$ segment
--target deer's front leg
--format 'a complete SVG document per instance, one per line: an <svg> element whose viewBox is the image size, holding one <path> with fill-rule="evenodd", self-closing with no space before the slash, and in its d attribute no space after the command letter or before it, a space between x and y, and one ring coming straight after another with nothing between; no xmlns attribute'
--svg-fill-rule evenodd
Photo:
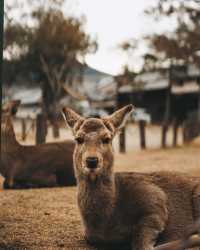
<svg viewBox="0 0 200 250"><path fill-rule="evenodd" d="M141 183L140 189L137 192L141 195L137 198L138 204L138 216L137 221L133 227L132 250L150 250L154 249L154 246L157 240L158 236L165 228L166 223L168 218L168 201L166 193L156 185L150 184Z"/></svg>
<svg viewBox="0 0 200 250"><path fill-rule="evenodd" d="M134 229L132 243L132 250L153 250L157 239L159 234L164 230L166 220L162 217L164 216L160 216L157 214L151 214L149 215L142 218Z"/></svg>

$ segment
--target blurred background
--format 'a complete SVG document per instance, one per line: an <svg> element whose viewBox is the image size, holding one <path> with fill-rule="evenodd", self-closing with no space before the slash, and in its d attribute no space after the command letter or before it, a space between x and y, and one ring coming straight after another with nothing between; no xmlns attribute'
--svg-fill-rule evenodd
<svg viewBox="0 0 200 250"><path fill-rule="evenodd" d="M21 105L15 120L15 130L19 140L25 144L59 140L71 137L70 131L66 132L65 125L60 111L63 106L68 106L87 117L92 116L99 117L104 116L125 105L131 103L136 107L128 125L116 140L116 148L123 152L136 148L175 146L197 140L200 133L200 2L196 0L153 0L136 2L131 0L118 1L66 0L43 0L34 1L12 0L5 2L4 33L3 102L13 99L21 99Z"/></svg>
<svg viewBox="0 0 200 250"><path fill-rule="evenodd" d="M11 100L20 100L21 104L15 116L11 118L12 112L6 119L7 127L1 119L1 154L2 159L0 169L0 249L95 249L85 245L82 235L82 226L76 202L76 187L68 186L74 178L72 159L74 143L70 140L72 148L69 154L70 145L64 140L73 138L70 130L66 125L61 114L61 108L67 105L86 117L99 117L108 115L117 109L131 103L136 107L126 126L115 138L114 143L115 154L114 171L127 172L177 171L194 176L200 176L200 0L194 0L88 0L5 0L4 13L3 81L3 104ZM26 190L34 185L38 187L48 186L57 188L32 189ZM22 188L22 190L3 190L7 188ZM61 188L64 184L69 187Z"/></svg>

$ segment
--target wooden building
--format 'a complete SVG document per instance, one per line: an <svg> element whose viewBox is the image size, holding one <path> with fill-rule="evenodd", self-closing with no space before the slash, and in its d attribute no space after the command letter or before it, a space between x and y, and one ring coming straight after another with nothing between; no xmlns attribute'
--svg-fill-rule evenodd
<svg viewBox="0 0 200 250"><path fill-rule="evenodd" d="M181 122L185 120L190 112L199 112L200 86L200 70L196 70L192 75L192 70L186 69L182 74L174 72L172 76L170 76L168 68L163 70L142 73L135 77L134 81L132 84L120 86L118 90L117 101L121 106L131 103L137 107L144 108L151 116L153 123L162 123L165 115L167 102L166 101L169 91L170 93L169 122L176 118Z"/></svg>

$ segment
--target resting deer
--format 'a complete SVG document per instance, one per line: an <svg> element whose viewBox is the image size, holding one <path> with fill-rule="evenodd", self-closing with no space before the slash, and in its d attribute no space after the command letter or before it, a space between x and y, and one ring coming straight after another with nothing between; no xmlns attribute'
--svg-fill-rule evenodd
<svg viewBox="0 0 200 250"><path fill-rule="evenodd" d="M130 242L133 250L152 250L156 245L181 238L184 234L186 226L192 225L200 216L200 178L196 177L189 177L176 173L165 172L143 173L114 173L113 168L114 158L112 146L112 141L117 132L124 124L127 118L133 109L132 105L128 105L109 116L101 119L95 118L89 118L85 119L69 108L64 108L63 113L67 123L72 129L76 140L76 144L73 156L75 172L78 188L78 204L84 228L86 238L89 243L96 244L104 243L102 244Z"/></svg>
<svg viewBox="0 0 200 250"><path fill-rule="evenodd" d="M16 139L12 121L12 117L16 112L20 102L18 101L11 101L5 105L2 112L1 127L1 155L0 172L5 179L4 184L4 188L40 187L51 186L75 185L75 180L73 168L73 161L72 157L74 148L74 142L70 140L58 143L49 143L33 146L25 146L20 144Z"/></svg>

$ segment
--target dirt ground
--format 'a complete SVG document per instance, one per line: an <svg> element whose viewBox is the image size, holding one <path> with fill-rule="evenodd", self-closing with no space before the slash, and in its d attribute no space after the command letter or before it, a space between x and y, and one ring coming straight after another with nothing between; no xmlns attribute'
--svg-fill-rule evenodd
<svg viewBox="0 0 200 250"><path fill-rule="evenodd" d="M37 189L21 190L4 190L0 189L0 249L33 249L37 250L42 249L68 249L72 250L95 249L85 243L82 232L82 228L76 202L76 187L67 187L65 188ZM187 146L162 150L153 148L143 151L139 150L137 147L133 150L130 146L126 154L122 154L116 153L115 171L139 171L146 172L158 170L178 171L187 173L196 176L200 176L200 138L193 143Z"/></svg>

